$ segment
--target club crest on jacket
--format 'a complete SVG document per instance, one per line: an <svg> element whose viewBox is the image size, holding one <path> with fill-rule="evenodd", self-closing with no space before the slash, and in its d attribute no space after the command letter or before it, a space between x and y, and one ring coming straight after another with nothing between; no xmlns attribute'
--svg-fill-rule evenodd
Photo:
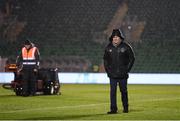
<svg viewBox="0 0 180 121"><path fill-rule="evenodd" d="M120 52L123 53L124 53L126 49L123 47L121 49L120 47Z"/></svg>

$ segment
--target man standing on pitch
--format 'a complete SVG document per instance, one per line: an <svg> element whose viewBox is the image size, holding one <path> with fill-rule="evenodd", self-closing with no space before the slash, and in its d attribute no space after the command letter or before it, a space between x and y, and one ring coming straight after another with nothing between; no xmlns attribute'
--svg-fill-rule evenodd
<svg viewBox="0 0 180 121"><path fill-rule="evenodd" d="M128 73L131 69L134 63L135 59L133 51L130 45L124 42L124 37L120 29L114 29L109 39L110 42L105 49L104 58L104 66L108 76L110 79L110 109L112 109L108 112L106 113L111 114L115 114L118 112L116 96L117 88L117 84L119 84L119 86L121 94L121 98L123 106L123 111L124 113L128 113L128 97L127 84L127 80L129 76Z"/></svg>
<svg viewBox="0 0 180 121"><path fill-rule="evenodd" d="M34 44L29 40L25 40L24 45L24 46L21 50L19 56L17 58L18 73L20 73L21 72L23 76L22 75L23 81L22 87L23 89L23 93L22 95L24 96L35 95L36 91L36 78L40 62L39 63L40 59L40 54L38 48L34 46Z"/></svg>

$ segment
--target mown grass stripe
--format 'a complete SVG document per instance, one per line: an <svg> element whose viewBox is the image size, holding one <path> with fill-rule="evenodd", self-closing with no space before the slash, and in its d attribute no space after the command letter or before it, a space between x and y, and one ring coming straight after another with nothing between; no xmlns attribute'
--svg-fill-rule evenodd
<svg viewBox="0 0 180 121"><path fill-rule="evenodd" d="M50 110L54 109L52 110L57 109L67 109L78 108L91 107L96 106L109 104L107 103L98 103L100 104L95 104L81 105L69 106L55 107L40 108L27 109L19 110L17 110L4 112L0 112L1 113L13 113L20 112L29 111L27 112L32 111L45 110Z"/></svg>

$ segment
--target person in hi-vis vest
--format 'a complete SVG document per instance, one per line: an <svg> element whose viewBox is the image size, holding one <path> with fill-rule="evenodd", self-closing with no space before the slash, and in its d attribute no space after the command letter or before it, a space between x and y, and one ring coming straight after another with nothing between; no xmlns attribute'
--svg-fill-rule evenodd
<svg viewBox="0 0 180 121"><path fill-rule="evenodd" d="M18 68L18 72L16 73L22 73L22 81L23 81L22 85L23 93L22 95L24 96L35 95L36 91L36 78L40 62L39 63L40 58L40 54L38 48L34 46L34 45L30 40L26 40L24 44L24 47L22 48L20 53L18 57L17 56L17 60L16 63Z"/></svg>

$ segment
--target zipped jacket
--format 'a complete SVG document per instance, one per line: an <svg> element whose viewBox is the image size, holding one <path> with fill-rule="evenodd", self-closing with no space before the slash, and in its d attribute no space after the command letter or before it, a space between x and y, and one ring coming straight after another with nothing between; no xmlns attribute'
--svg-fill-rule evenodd
<svg viewBox="0 0 180 121"><path fill-rule="evenodd" d="M128 73L131 69L133 65L135 60L134 53L131 46L123 41L117 46L118 47L113 46L112 42L109 43L105 49L103 60L104 60L104 66L107 73L108 77L116 79L127 79L128 77Z"/></svg>

